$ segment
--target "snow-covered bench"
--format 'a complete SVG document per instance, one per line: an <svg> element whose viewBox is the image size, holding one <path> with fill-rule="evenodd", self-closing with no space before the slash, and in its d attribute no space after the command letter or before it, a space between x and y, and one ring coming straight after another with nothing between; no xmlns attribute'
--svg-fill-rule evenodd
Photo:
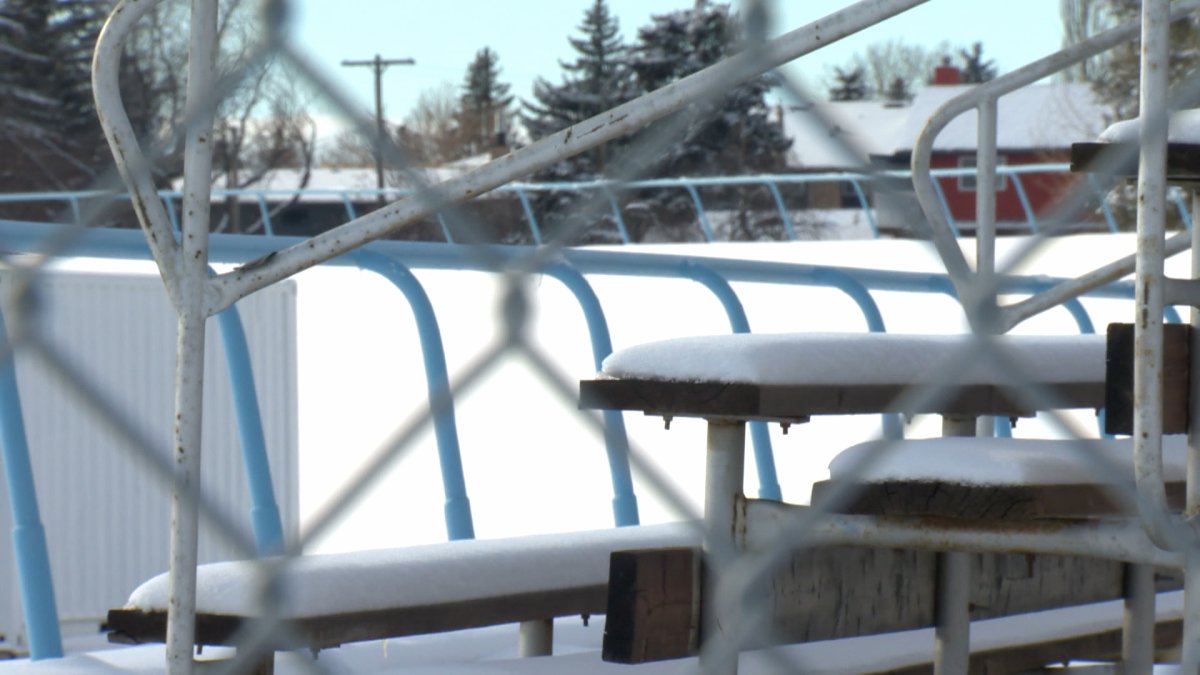
<svg viewBox="0 0 1200 675"><path fill-rule="evenodd" d="M609 555L616 550L662 546L696 546L699 542L696 526L677 524L488 540L467 540L399 549L303 556L286 561L275 581L275 596L263 596L263 573L281 560L221 562L198 567L196 645L239 645L269 608L282 623L283 630L271 631L261 650L304 648L318 650L348 643L516 622L549 620L555 617L603 613L606 605ZM133 591L125 608L110 611L107 621L110 641L130 643L164 642L169 601L168 576L164 574L151 579Z"/></svg>
<svg viewBox="0 0 1200 675"><path fill-rule="evenodd" d="M1108 485L1114 473L1133 487L1133 444L1127 439L1052 440L973 438L964 443L962 438L932 438L893 443L867 442L844 450L829 464L830 479L813 485L813 499L818 502L827 491L842 483L854 483L853 498L837 510L842 513L899 516L928 516L967 519L1007 520L1108 518L1133 515ZM1183 506L1186 464L1186 435L1163 436L1163 473L1169 500L1181 510Z"/></svg>
<svg viewBox="0 0 1200 675"><path fill-rule="evenodd" d="M736 335L682 338L635 346L610 355L597 378L581 382L580 399L584 408L639 410L653 415L702 417L708 421L704 549L708 552L731 548L755 552L778 546L805 508L746 498L742 493L746 421L802 422L815 415L891 412L943 414L951 433L974 436L974 418L985 415L1026 416L1046 409L1102 407L1105 403L1106 347L1104 336L1004 336L985 346L996 351L989 355L972 336L818 334ZM1077 566L1079 545L1096 534L1095 527L1039 526L996 521L986 507L958 523L861 508L857 512L871 515L830 515L796 544L805 547L853 544L902 548L914 553L955 550L997 554L992 560L1003 560L1006 553L1029 554L1030 582L1019 602L983 608L985 612L1020 612L1122 596L1122 561L1162 560L1136 524L1110 526L1124 548L1111 551L1102 588L1067 587L1058 593L1038 593L1052 578L1097 577ZM1064 482L1062 474L1075 472L1074 484L1102 494L1107 475L1080 470L1081 465L1064 459L1070 442L1048 441L1032 445L1009 439L982 440L974 437L925 442L900 441L895 447L904 448L901 467L932 466L947 454L962 454L982 468L989 456L995 467L1011 468L1011 452L1024 456L1026 470ZM914 611L884 627L878 597L856 591L849 580L841 588L877 614L861 626L864 632L902 629L908 621L933 621L932 604L917 598ZM928 556L909 560L899 556L890 577L885 573L866 585L904 593L885 579L919 577L943 566ZM894 487L887 472L897 468L894 462L875 466L882 474L835 473L835 479ZM996 476L1007 488L1029 491L1028 474ZM701 601L705 634L721 633L712 607ZM832 560L831 579L864 565ZM1041 579L1032 573L1035 559L1055 559ZM839 466L851 467L870 447L852 449ZM967 621L967 589L956 591L963 618L946 622ZM710 570L702 597L709 597L721 571ZM1129 443L1104 445L1114 455L1129 450ZM965 631L959 627L957 637L965 655ZM884 604L901 606L906 600L897 596ZM939 597L931 586L923 600ZM1097 504L1110 516L1112 503ZM1008 588L996 597L1015 598ZM994 493L996 483L976 492ZM1089 504L1074 504L1079 516ZM1060 459L1057 473L1046 469ZM847 615L870 616L870 612L853 611ZM959 554L957 566L971 564ZM820 604L804 594L810 607ZM963 495L974 489L963 483Z"/></svg>
<svg viewBox="0 0 1200 675"><path fill-rule="evenodd" d="M1062 408L1098 408L1104 405L1105 337L1100 335L1058 336L1004 336L992 343L1017 364L1019 370L995 369L988 357L970 358L976 346L971 336L819 333L793 334L742 334L677 338L638 345L614 353L606 359L598 377L581 383L581 407L639 410L652 414L745 420L802 421L814 415L890 412L960 415L1032 415L1043 403ZM1034 377L1043 390L1032 392L1021 383L1023 376ZM907 396L926 385L940 390Z"/></svg>

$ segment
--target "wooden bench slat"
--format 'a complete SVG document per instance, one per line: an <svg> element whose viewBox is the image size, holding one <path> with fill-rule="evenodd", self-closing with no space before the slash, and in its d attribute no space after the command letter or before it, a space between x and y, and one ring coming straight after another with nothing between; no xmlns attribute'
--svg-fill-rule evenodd
<svg viewBox="0 0 1200 675"><path fill-rule="evenodd" d="M731 418L748 420L803 421L814 415L867 414L885 412L981 415L1031 416L1035 409L1026 389L978 384L944 388L922 406L900 405L903 395L913 387L906 385L760 385L739 383L687 382L638 379L594 379L580 382L580 407L584 409L638 410L657 415ZM1098 408L1104 406L1104 382L1071 382L1043 386L1058 408Z"/></svg>
<svg viewBox="0 0 1200 675"><path fill-rule="evenodd" d="M307 648L324 649L347 643L424 634L518 622L523 620L604 613L607 599L607 583L576 588L498 596L473 600L291 619L287 621L290 635L296 640L273 643L275 649ZM126 643L160 643L165 641L167 613L163 611L146 611L134 609L115 609L108 612L107 625L111 641ZM198 613L195 642L201 645L236 645L238 632L255 619L245 617Z"/></svg>
<svg viewBox="0 0 1200 675"><path fill-rule="evenodd" d="M882 481L855 485L850 500L837 512L858 515L919 516L934 516L975 520L1014 521L1037 519L1082 519L1137 515L1122 508L1111 487L1093 484L993 485L968 485L935 481ZM1174 508L1182 510L1185 500L1185 484L1181 482L1167 482L1166 489L1169 504ZM814 482L812 496L813 502L819 502L828 491L840 488L837 480Z"/></svg>

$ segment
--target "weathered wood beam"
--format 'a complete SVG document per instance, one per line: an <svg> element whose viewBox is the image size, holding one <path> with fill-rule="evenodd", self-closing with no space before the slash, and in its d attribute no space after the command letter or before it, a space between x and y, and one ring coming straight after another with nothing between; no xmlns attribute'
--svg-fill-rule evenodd
<svg viewBox="0 0 1200 675"><path fill-rule="evenodd" d="M935 621L936 552L849 546L805 548L794 553L771 573L769 581L752 589L745 605L770 613L770 629L744 648L836 639L931 627ZM700 594L689 571L699 568L699 552L691 549L656 549L613 553L604 655L606 662L637 663L696 655L694 616L699 616ZM1124 564L1109 560L1071 555L972 554L971 620L983 620L1122 598ZM1180 576L1165 570L1155 581L1159 591L1182 588ZM1118 635L1116 653L1121 652ZM1109 653L1094 649L1096 655Z"/></svg>

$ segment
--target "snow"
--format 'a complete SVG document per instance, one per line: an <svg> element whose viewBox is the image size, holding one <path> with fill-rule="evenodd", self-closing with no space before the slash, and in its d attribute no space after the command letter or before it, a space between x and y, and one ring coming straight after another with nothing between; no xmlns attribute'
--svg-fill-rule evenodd
<svg viewBox="0 0 1200 675"><path fill-rule="evenodd" d="M918 481L973 485L1035 485L1107 483L1109 475L1098 468L1098 457L1133 480L1133 443L1127 439L1054 440L985 438L934 438L891 442L867 442L850 447L837 455L829 465L831 480L852 479L858 482ZM1164 436L1163 447L1164 478L1168 481L1184 481L1186 465L1186 437L1181 435ZM874 454L878 456L859 469L866 457Z"/></svg>
<svg viewBox="0 0 1200 675"><path fill-rule="evenodd" d="M1067 149L1075 141L1092 138L1103 125L1108 111L1091 90L1089 85L1081 83L1052 83L1029 85L998 98L998 123L997 150ZM910 151L926 121L935 111L952 98L970 89L975 85L928 86L920 91L912 103L904 135L898 139L893 152ZM977 113L973 110L961 114L947 125L935 140L934 151L974 151L978 144L977 129Z"/></svg>
<svg viewBox="0 0 1200 675"><path fill-rule="evenodd" d="M307 183L302 188L306 191L299 197L302 202L342 202L344 191L375 190L379 184L375 167L349 167L343 168L315 167L310 170ZM261 179L245 189L252 192L239 196L240 201L254 201L258 197L253 193L259 191L286 193L286 198L290 199L294 191L301 189L305 172L296 168L278 168L267 172ZM485 154L470 157L438 167L418 168L412 170L421 181L430 184L435 184L458 177L487 163L492 158ZM412 184L397 171L385 169L385 189L398 190L412 189ZM214 200L225 200L219 191L226 189L224 174L214 180ZM172 186L177 191L182 190L182 179L177 179ZM268 195L268 199L277 199L277 195Z"/></svg>
<svg viewBox="0 0 1200 675"><path fill-rule="evenodd" d="M288 563L280 584L287 604L280 611L292 618L415 606L554 589L562 589L607 583L609 554L614 550L698 545L698 528L686 524L672 524L490 540L463 540L425 546L297 557ZM261 562L237 561L200 565L197 580L197 610L204 613L257 616L261 603L260 575L280 559ZM127 608L165 611L169 605L168 577L164 573L142 584L130 596Z"/></svg>
<svg viewBox="0 0 1200 675"><path fill-rule="evenodd" d="M911 384L934 381L947 377L943 367L963 349L974 347L971 337L959 335L904 335L869 333L787 333L783 334L741 334L677 338L630 347L614 353L603 362L602 375L612 378L743 383L770 385L857 384ZM1024 373L1036 373L1045 382L1104 381L1104 336L1082 335L1078 336L1004 336L996 342L1019 362ZM953 382L961 384L991 383L997 379L993 371L980 361L953 374Z"/></svg>
<svg viewBox="0 0 1200 675"><path fill-rule="evenodd" d="M300 275L301 509L310 518L338 494L351 474L395 431L398 417L425 402L418 339L400 292L374 275L350 269L313 269ZM581 421L573 402L556 395L518 358L508 358L457 402L460 441L478 534L493 538L606 527L611 521L611 492L601 438ZM333 673L631 673L630 667L601 663L598 654L602 623L598 616L586 630L577 619L556 621L555 650L565 654L551 659L515 659L516 629L512 626L355 645L322 652L319 663ZM445 539L435 440L430 432L418 440L313 550L332 552L425 544ZM687 280L590 275L618 348L677 337L727 332L729 322L719 303L700 285ZM790 262L940 273L936 252L922 241L727 243L690 246L646 245L615 247L620 250ZM496 337L490 319L503 284L488 275L416 269L438 313L451 373L463 373ZM812 329L849 332L865 330L861 312L839 290L734 282L753 329L765 334ZM878 433L877 417L823 417L783 435L776 426L770 430L785 499L804 504L812 481L824 479L834 453ZM667 431L659 418L625 415L633 447L696 510L702 499L704 426L701 420L676 420ZM568 382L595 375L590 345L577 302L556 281L534 278L527 289L536 310L528 338L553 358ZM806 672L850 672L904 665L932 654L931 630L796 646L782 651L800 658ZM1016 272L1073 276L1132 251L1134 234L1053 238L1016 268ZM874 292L891 334L963 331L964 321L958 304L946 295L885 292ZM162 673L161 645L75 655L56 662L0 664L0 673ZM1089 607L1055 613L972 625L973 645L994 644L999 633L1046 635L1094 630L1103 615L1109 627L1120 626L1119 602L1102 612ZM635 472L642 523L659 523L684 517ZM1055 310L1019 326L1021 332L1077 332L1068 312ZM1084 299L1096 325L1131 318L1127 301ZM696 672L695 659L638 667L638 673ZM779 672L768 659L747 655L741 658L745 673ZM918 418L905 430L909 438L938 432L938 422ZM1031 250L1025 237L997 241L1001 262L1014 250ZM302 655L280 655L280 675L304 672ZM1045 436L1049 424L1023 419L1015 433ZM1168 275L1187 277L1188 255L1168 260ZM753 471L747 471L746 491L755 494ZM1095 429L1090 410L1078 416Z"/></svg>
<svg viewBox="0 0 1200 675"><path fill-rule="evenodd" d="M323 673L368 675L401 672L412 675L554 675L560 673L664 675L689 675L700 672L696 657L631 666L603 662L599 656L605 618L593 617L589 626L582 626L578 619L560 619L555 622L555 655L547 658L516 658L516 627L508 625L397 640L352 644L320 652L317 664ZM883 671L930 663L935 648L932 628L831 641L821 641L742 653L738 671L744 675L765 675L780 672L780 663L791 664L793 671L824 674ZM971 623L972 650L991 650L1035 640L1055 640L1121 628L1123 602L1119 600ZM164 652L161 644L75 653L59 660L0 662L0 673L18 675L137 675L163 672ZM312 673L312 656L305 652L278 652L275 671L280 675ZM1183 592L1159 593L1155 607L1160 620L1182 618ZM209 662L232 656L232 650L206 648L200 658Z"/></svg>
<svg viewBox="0 0 1200 675"><path fill-rule="evenodd" d="M1200 144L1200 109L1189 109L1174 112L1170 115L1168 129L1169 142L1182 143ZM1098 141L1108 143L1140 143L1140 131L1141 123L1140 118L1119 121L1109 126L1099 135Z"/></svg>
<svg viewBox="0 0 1200 675"><path fill-rule="evenodd" d="M910 104L898 106L881 101L832 102L816 104L823 117L833 123L815 123L807 108L789 110L782 115L785 135L794 140L788 155L789 166L811 169L859 169L866 163L865 157L890 157L910 152L930 115L951 99L972 89L974 85L941 85L921 87ZM1075 83L1031 84L999 98L997 148L1001 150L1067 149L1073 140L1092 138L1105 123L1106 110L1087 84ZM934 151L973 151L977 146L977 113L973 110L960 115L948 124L935 140ZM857 158L845 152L832 141L836 136L866 156Z"/></svg>

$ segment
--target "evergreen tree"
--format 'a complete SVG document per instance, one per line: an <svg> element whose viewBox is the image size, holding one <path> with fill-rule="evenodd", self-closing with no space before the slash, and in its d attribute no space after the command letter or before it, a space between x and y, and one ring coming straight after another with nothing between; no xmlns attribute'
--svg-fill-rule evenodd
<svg viewBox="0 0 1200 675"><path fill-rule="evenodd" d="M556 85L540 77L533 84L533 101L523 101L522 122L532 138L541 138L600 114L637 96L633 75L626 63L628 49L621 38L618 19L611 15L605 0L593 0L578 28L579 35L567 38L576 55L572 62L559 62L564 72L561 83ZM561 191L541 192L536 199L536 209L542 214L543 228L554 234L568 228L591 231L584 234L583 241L614 241L614 227L606 222L584 223L581 219L589 216L582 203L589 195ZM627 139L620 139L562 161L537 174L537 180L554 181L590 180L603 176L610 157L627 144Z"/></svg>
<svg viewBox="0 0 1200 675"><path fill-rule="evenodd" d="M578 29L581 36L567 38L578 56L571 63L559 62L565 73L562 84L554 85L541 77L536 80L533 88L534 102L523 101L524 112L521 118L531 136L536 139L556 132L601 113L636 97L632 75L625 62L627 49L620 37L618 20L610 14L605 0L594 0ZM605 146L565 161L551 171L554 177L565 179L591 178L603 173L609 148Z"/></svg>
<svg viewBox="0 0 1200 675"><path fill-rule="evenodd" d="M1138 111L1141 43L1137 36L1106 52L1096 67L1084 73L1093 89L1104 102L1113 109L1113 120L1137 117ZM1183 82L1200 66L1200 22L1192 15L1171 23L1169 31L1170 52L1169 79L1173 86ZM1096 18L1079 38L1087 37L1087 31L1099 31L1140 18L1141 0L1091 0L1089 10ZM1196 105L1197 101L1182 101L1182 108Z"/></svg>
<svg viewBox="0 0 1200 675"><path fill-rule="evenodd" d="M767 77L759 77L699 106L694 105L642 131L638 136L652 143L662 129L672 127L680 115L689 116L682 138L666 144L656 145L654 156L640 158L647 162L642 172L658 176L717 175L776 171L783 168L785 153L790 144L778 123L772 119L764 97L771 84ZM739 29L728 5L697 0L693 8L652 17L652 24L639 30L637 44L631 50L630 64L642 91L652 91L709 66L735 53L739 42ZM690 197L675 190L657 193L652 198L665 218L671 221L690 223L694 218ZM715 204L736 208L745 215L745 191L717 193ZM743 223L748 230L754 230L754 223ZM760 236L758 232L749 232L748 236ZM639 140L640 148L647 145Z"/></svg>
<svg viewBox="0 0 1200 675"><path fill-rule="evenodd" d="M864 72L862 68L856 68L849 70L835 67L834 72L835 83L830 90L830 100L837 102L860 100L866 99L867 89L864 79Z"/></svg>
<svg viewBox="0 0 1200 675"><path fill-rule="evenodd" d="M91 51L111 3L106 0L5 0L0 3L0 90L4 94L0 103L0 137L6 160L0 172L0 190L66 189L83 187L96 176L98 166L108 161L107 150L96 117L90 85Z"/></svg>
<svg viewBox="0 0 1200 675"><path fill-rule="evenodd" d="M467 70L459 102L458 125L464 144L464 151L468 154L477 154L488 150L496 145L500 134L507 134L513 96L509 93L510 85L499 81L500 71L497 54L487 46L478 51Z"/></svg>
<svg viewBox="0 0 1200 675"><path fill-rule="evenodd" d="M970 51L962 48L959 52L962 63L961 72L964 83L973 84L983 83L992 79L996 76L997 70L993 60L984 60L982 53L982 43L975 42Z"/></svg>

